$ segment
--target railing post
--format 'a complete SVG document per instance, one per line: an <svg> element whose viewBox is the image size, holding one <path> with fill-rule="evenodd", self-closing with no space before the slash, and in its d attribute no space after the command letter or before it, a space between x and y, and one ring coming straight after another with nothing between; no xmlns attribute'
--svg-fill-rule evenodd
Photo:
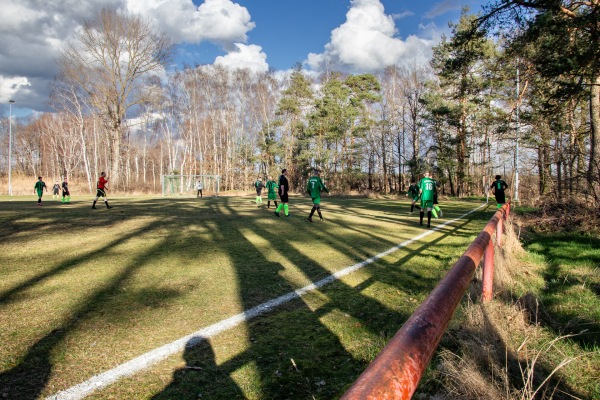
<svg viewBox="0 0 600 400"><path fill-rule="evenodd" d="M502 245L503 225L503 218L499 218L498 221L496 229L496 240L498 247L501 247Z"/></svg>
<svg viewBox="0 0 600 400"><path fill-rule="evenodd" d="M483 285L482 298L483 302L491 301L493 294L494 266L494 246L493 242L490 237L490 239L484 253L483 278Z"/></svg>

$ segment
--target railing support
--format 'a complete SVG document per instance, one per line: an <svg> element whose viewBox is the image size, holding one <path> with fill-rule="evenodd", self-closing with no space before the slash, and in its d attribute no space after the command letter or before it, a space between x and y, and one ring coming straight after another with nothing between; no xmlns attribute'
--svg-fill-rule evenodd
<svg viewBox="0 0 600 400"><path fill-rule="evenodd" d="M504 217L502 217L498 219L496 231L496 240L498 247L502 247L503 224L503 221Z"/></svg>
<svg viewBox="0 0 600 400"><path fill-rule="evenodd" d="M495 254L493 241L490 240L485 250L484 256L483 275L483 281L482 300L486 302L491 300L493 295L494 264L494 256Z"/></svg>

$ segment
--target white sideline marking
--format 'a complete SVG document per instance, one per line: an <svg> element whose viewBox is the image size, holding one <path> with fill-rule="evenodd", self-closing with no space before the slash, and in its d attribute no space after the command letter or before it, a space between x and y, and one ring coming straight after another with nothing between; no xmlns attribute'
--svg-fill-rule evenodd
<svg viewBox="0 0 600 400"><path fill-rule="evenodd" d="M469 212L426 231L413 238L391 248L370 258L339 271L319 281L256 306L248 310L221 321L141 355L112 369L94 376L86 381L46 398L46 400L79 400L96 390L106 387L122 378L132 375L178 352L183 351L190 340L198 339L198 337L209 338L249 320L253 318L269 312L274 308L298 298L311 291L320 288L345 276L425 237L445 226L461 219L487 205L483 204Z"/></svg>

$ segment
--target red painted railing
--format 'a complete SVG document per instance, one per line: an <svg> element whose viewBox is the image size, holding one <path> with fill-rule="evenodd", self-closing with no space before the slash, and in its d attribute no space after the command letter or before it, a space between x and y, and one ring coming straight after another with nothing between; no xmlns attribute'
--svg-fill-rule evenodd
<svg viewBox="0 0 600 400"><path fill-rule="evenodd" d="M500 247L503 228L503 220L509 217L510 205L506 203L490 220L485 227L447 274L374 360L342 397L343 400L354 399L366 400L403 399L410 399L413 394L443 335L482 258L484 258L483 289L482 299L486 301L492 298L494 248L492 237L496 230L496 242Z"/></svg>

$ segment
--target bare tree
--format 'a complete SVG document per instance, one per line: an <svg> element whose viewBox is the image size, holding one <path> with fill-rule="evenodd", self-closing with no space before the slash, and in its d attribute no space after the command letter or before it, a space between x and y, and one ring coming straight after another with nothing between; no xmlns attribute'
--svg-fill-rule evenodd
<svg viewBox="0 0 600 400"><path fill-rule="evenodd" d="M119 169L121 158L121 148L127 111L133 107L142 103L151 95L154 88L144 78L160 72L172 57L173 46L166 34L157 32L148 20L112 9L105 8L89 20L85 21L81 30L76 33L73 39L62 52L59 59L60 73L78 85L88 98L88 102L101 119L109 133L110 163L110 173L113 184L119 182Z"/></svg>

